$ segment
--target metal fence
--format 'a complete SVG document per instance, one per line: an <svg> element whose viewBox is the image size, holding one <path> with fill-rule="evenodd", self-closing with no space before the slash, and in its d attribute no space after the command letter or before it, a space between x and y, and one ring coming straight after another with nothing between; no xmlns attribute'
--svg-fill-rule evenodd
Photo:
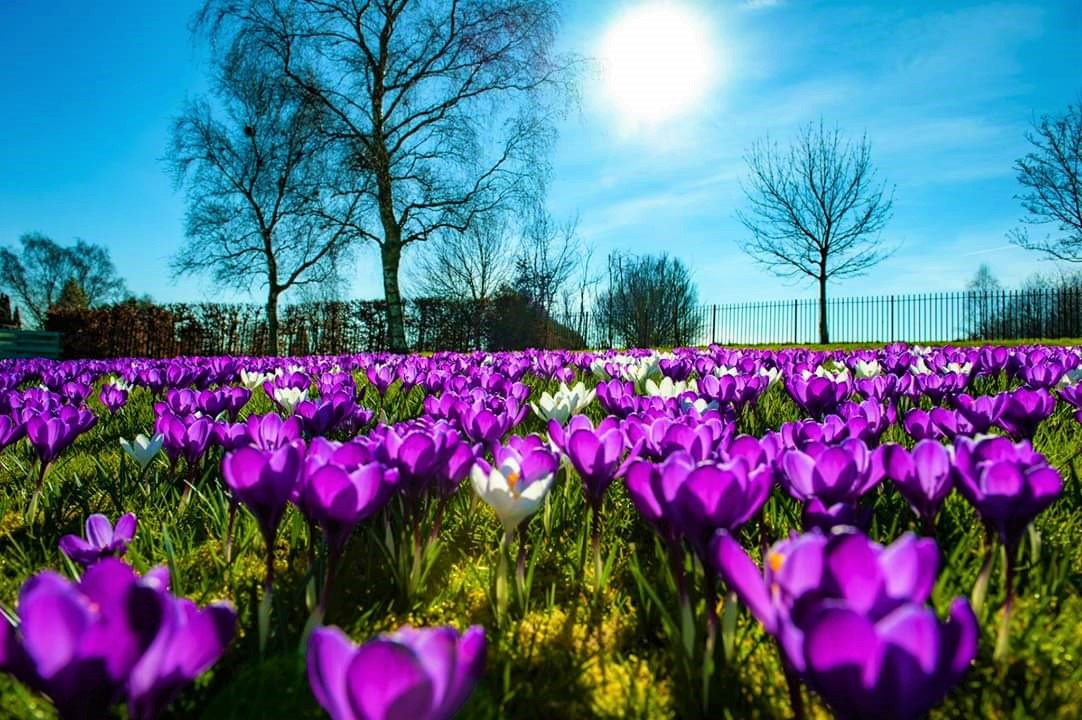
<svg viewBox="0 0 1082 720"><path fill-rule="evenodd" d="M979 291L831 298L827 299L827 323L831 343L946 342L973 340L1058 338L1082 338L1082 287L1025 290ZM819 301L808 299L700 306L669 324L674 330L669 345L736 344L818 344ZM554 317L554 321L575 331L589 348L660 344L650 338L624 337L603 322L603 315L578 313Z"/></svg>
<svg viewBox="0 0 1082 720"><path fill-rule="evenodd" d="M407 341L413 351L515 349L525 347L603 348L724 344L816 344L818 340L818 299L704 305L662 316L637 307L635 329L623 329L608 320L613 313L548 314L517 301L476 305L438 300L410 300L405 309ZM827 314L830 341L835 343L938 342L1082 337L1082 287L1057 289L893 295L828 299ZM50 316L50 329L62 332L65 357L171 356L176 355L256 355L269 352L263 308L251 305L206 304L162 306L125 304ZM281 309L279 351L284 354L336 354L387 349L387 335L382 301L352 301L285 306Z"/></svg>

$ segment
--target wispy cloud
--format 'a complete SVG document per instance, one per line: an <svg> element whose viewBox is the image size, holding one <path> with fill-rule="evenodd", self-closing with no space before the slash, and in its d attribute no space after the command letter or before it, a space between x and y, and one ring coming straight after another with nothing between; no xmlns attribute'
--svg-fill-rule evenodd
<svg viewBox="0 0 1082 720"><path fill-rule="evenodd" d="M782 5L783 0L744 0L739 7L745 10L761 10L776 7Z"/></svg>
<svg viewBox="0 0 1082 720"><path fill-rule="evenodd" d="M1014 249L1015 246L1011 245L1003 245L1001 246L978 250L960 254L957 257L969 257L997 253L1007 250Z"/></svg>

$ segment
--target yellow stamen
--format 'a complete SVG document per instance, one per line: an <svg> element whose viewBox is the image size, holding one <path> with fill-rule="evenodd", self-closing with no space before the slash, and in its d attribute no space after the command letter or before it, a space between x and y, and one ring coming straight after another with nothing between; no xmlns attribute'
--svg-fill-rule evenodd
<svg viewBox="0 0 1082 720"><path fill-rule="evenodd" d="M766 561L771 572L776 573L780 570L784 562L784 556L776 552L770 552Z"/></svg>
<svg viewBox="0 0 1082 720"><path fill-rule="evenodd" d="M520 479L520 472L516 470L511 470L506 476L508 486L511 491L515 491L516 486Z"/></svg>

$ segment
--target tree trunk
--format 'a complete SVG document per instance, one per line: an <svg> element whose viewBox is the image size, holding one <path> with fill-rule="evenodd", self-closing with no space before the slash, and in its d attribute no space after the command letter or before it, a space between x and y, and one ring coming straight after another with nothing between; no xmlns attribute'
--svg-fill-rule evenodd
<svg viewBox="0 0 1082 720"><path fill-rule="evenodd" d="M829 343L829 337L827 321L827 297L826 293L827 283L827 279L826 275L821 273L819 277L819 343L824 344Z"/></svg>
<svg viewBox="0 0 1082 720"><path fill-rule="evenodd" d="M408 349L406 343L404 327L404 315L398 277L401 254L401 243L398 230L396 227L393 232L386 232L384 242L381 247L381 255L386 306L387 338L389 350L395 353L406 353Z"/></svg>
<svg viewBox="0 0 1082 720"><path fill-rule="evenodd" d="M272 285L268 288L268 294L266 306L267 328L267 355L278 355L279 349L278 300L280 290Z"/></svg>

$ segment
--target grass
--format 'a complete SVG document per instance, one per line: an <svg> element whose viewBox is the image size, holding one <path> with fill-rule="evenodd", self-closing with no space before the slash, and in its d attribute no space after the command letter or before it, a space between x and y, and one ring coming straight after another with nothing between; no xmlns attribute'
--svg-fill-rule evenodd
<svg viewBox="0 0 1082 720"><path fill-rule="evenodd" d="M790 707L776 649L743 609L733 619L737 632L728 659L710 675L711 702L703 713L695 671L676 661L671 638L672 577L656 540L639 518L619 482L605 498L602 546L611 563L611 577L603 593L593 597L592 563L579 564L586 514L579 480L572 472L555 485L545 508L530 524L527 545L535 566L530 609L515 607L498 624L489 579L498 561L499 522L467 485L452 499L444 521L440 553L421 591L406 599L392 581L393 567L379 548L380 520L369 521L350 539L325 621L360 641L403 625L484 625L488 641L487 672L461 715L467 718L549 718L786 717ZM192 502L180 510L180 486L161 460L142 479L118 447L118 439L150 430L153 419L151 395L138 388L123 411L110 416L92 399L100 423L69 450L49 473L39 515L27 520L33 462L25 441L0 453L0 602L12 609L22 580L40 568L68 568L56 545L62 534L79 533L86 514L136 512L140 526L126 558L140 571L167 562L173 571L173 591L201 602L230 599L238 608L240 633L219 664L182 695L169 712L176 718L321 718L308 689L300 641L320 560L308 552L308 526L294 509L289 508L276 545L276 603L269 650L260 658L255 629L265 550L252 517L240 513L231 563L221 553L229 502L218 481L221 451L212 452ZM1039 431L1034 443L1065 476L1064 496L1036 521L1034 531L1022 548L1010 656L1003 664L992 660L1000 604L1002 562L997 562L982 616L979 656L963 682L931 716L935 718L1075 718L1082 703L1082 488L1079 478L1082 429L1062 403ZM985 553L985 534L975 513L958 495L951 496L940 519L936 538L945 560L932 600L942 616L953 597L970 594ZM918 525L898 494L886 486L873 493L872 537L885 543ZM781 387L775 386L739 422L741 431L758 435L802 416ZM6 676L0 676L0 717L48 718L51 706ZM776 489L763 514L776 537L796 525L800 507ZM404 396L392 390L384 407L391 422L419 415L423 396L419 388ZM978 381L978 392L994 392L1008 386L1004 378ZM268 412L271 404L260 392L245 412ZM540 431L543 423L530 415L518 432ZM750 547L761 533L756 520L744 530ZM828 717L826 710L811 698L810 717ZM886 438L907 441L898 427L890 429ZM530 379L535 394L550 384ZM596 403L587 412L596 418L602 414ZM376 405L370 388L365 402ZM688 569L701 580L701 568Z"/></svg>

